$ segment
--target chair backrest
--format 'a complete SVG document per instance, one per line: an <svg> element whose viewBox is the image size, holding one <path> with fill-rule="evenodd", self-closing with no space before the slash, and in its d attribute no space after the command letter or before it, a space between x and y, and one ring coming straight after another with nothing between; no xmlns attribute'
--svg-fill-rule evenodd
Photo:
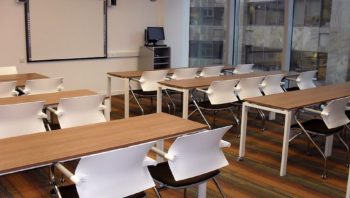
<svg viewBox="0 0 350 198"><path fill-rule="evenodd" d="M296 81L299 88L300 89L302 90L305 89L317 87L316 86L314 82L314 78L316 74L317 70L313 70L311 71L301 72L297 78Z"/></svg>
<svg viewBox="0 0 350 198"><path fill-rule="evenodd" d="M238 99L234 92L235 87L239 81L239 79L235 79L233 80L213 81L209 87L208 90L208 96L210 103L214 105L217 104L234 103L232 102L238 101Z"/></svg>
<svg viewBox="0 0 350 198"><path fill-rule="evenodd" d="M345 125L346 124L350 122L350 121L346 114L345 113L346 107L349 101L350 101L350 97L345 97L347 98L344 98L333 100L326 105L321 114L321 116L327 127L330 129Z"/></svg>
<svg viewBox="0 0 350 198"><path fill-rule="evenodd" d="M63 78L59 77L57 78L47 78L43 79L27 80L25 86L24 90L25 94L30 95L46 93L51 93L58 92L63 90Z"/></svg>
<svg viewBox="0 0 350 198"><path fill-rule="evenodd" d="M219 76L224 67L223 65L219 65L217 66L213 66L203 67L201 73L198 75L201 77L210 77Z"/></svg>
<svg viewBox="0 0 350 198"><path fill-rule="evenodd" d="M141 144L94 155L82 158L79 163L74 174L82 180L76 187L80 198L94 198L99 197L108 198L125 197L142 191L154 187L155 184L148 170L147 166L151 159L147 157L148 150L156 143L154 142Z"/></svg>
<svg viewBox="0 0 350 198"><path fill-rule="evenodd" d="M168 72L168 70L156 70L152 71L144 71L140 79L140 84L143 91L156 91L158 87L158 82L160 81L164 81Z"/></svg>
<svg viewBox="0 0 350 198"><path fill-rule="evenodd" d="M8 81L4 82L0 82L0 98L8 97L12 97L17 95L17 92L15 91L17 82L15 81Z"/></svg>
<svg viewBox="0 0 350 198"><path fill-rule="evenodd" d="M46 117L46 115L42 111L45 102L40 101L38 102L33 102L16 104L4 105L0 105L0 138L4 138L22 135L40 132L46 132L45 126L42 119Z"/></svg>
<svg viewBox="0 0 350 198"><path fill-rule="evenodd" d="M200 68L185 68L181 69L176 69L171 77L171 79L178 80L187 79L191 79L195 78L199 69Z"/></svg>
<svg viewBox="0 0 350 198"><path fill-rule="evenodd" d="M236 66L233 72L235 74L244 74L248 73L253 72L252 67L253 69L254 64L240 64Z"/></svg>
<svg viewBox="0 0 350 198"><path fill-rule="evenodd" d="M240 80L235 89L236 93L241 100L243 100L247 98L254 97L262 96L262 92L260 90L260 84L264 78L264 76L259 76L261 77L244 78L240 79Z"/></svg>
<svg viewBox="0 0 350 198"><path fill-rule="evenodd" d="M220 147L220 143L223 136L232 126L228 126L226 127L219 128L212 130L207 130L193 134L180 137L176 139L169 149L168 152L169 155L175 156L174 160L169 160L168 162L172 173L176 181L185 179L197 176L208 172L213 171L228 165L228 162L225 157Z"/></svg>
<svg viewBox="0 0 350 198"><path fill-rule="evenodd" d="M15 66L6 66L4 67L0 67L0 75L5 75L18 74L17 67Z"/></svg>
<svg viewBox="0 0 350 198"><path fill-rule="evenodd" d="M282 74L278 74L274 75L270 75L266 76L261 84L261 89L264 93L266 95L276 94L279 93L283 93L284 91L281 86L281 82L283 78L286 75Z"/></svg>
<svg viewBox="0 0 350 198"><path fill-rule="evenodd" d="M106 120L102 111L105 108L102 104L106 95L100 94L97 95L85 96L69 98L65 98L61 99L58 105L57 110L59 113L58 120L61 128L65 128L84 125L97 123L101 122L105 122Z"/></svg>

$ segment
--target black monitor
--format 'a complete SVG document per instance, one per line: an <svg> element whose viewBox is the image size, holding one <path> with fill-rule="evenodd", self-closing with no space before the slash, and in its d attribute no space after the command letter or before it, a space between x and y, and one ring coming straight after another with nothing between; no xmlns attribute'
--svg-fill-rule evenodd
<svg viewBox="0 0 350 198"><path fill-rule="evenodd" d="M147 27L146 34L147 43L153 43L154 47L158 41L165 40L164 32L164 28L162 27Z"/></svg>

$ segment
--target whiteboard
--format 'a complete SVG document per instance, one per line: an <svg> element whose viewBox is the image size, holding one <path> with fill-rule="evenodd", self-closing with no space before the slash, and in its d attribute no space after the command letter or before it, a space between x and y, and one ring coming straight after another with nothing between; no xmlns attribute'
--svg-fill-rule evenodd
<svg viewBox="0 0 350 198"><path fill-rule="evenodd" d="M107 58L107 15L106 0L27 0L25 6L27 50L27 62L55 60L59 60L93 58Z"/></svg>

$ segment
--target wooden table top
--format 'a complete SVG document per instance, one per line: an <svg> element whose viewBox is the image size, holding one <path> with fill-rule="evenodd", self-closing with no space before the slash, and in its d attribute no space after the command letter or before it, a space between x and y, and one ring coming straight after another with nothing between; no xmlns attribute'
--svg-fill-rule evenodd
<svg viewBox="0 0 350 198"><path fill-rule="evenodd" d="M129 118L120 120L76 127L63 129L50 132L46 132L27 135L3 139L0 139L0 174L46 165L55 162L68 160L78 158L84 156L143 143L177 136L206 128L208 126L192 121L183 119L178 117L163 113L147 115Z"/></svg>
<svg viewBox="0 0 350 198"><path fill-rule="evenodd" d="M108 72L107 74L114 77L125 78L138 78L142 76L143 71L124 71L120 72ZM184 68L170 68L168 72L168 74L172 74L176 69L186 69ZM225 66L223 70L233 70L234 68L234 66ZM199 70L200 71L202 67L200 67Z"/></svg>
<svg viewBox="0 0 350 198"><path fill-rule="evenodd" d="M20 74L4 75L0 75L0 82L7 81L17 81L17 85L18 87L22 87L25 86L25 82L28 80L40 79L47 78L49 78L46 76L41 74L35 73L22 73L24 74Z"/></svg>
<svg viewBox="0 0 350 198"><path fill-rule="evenodd" d="M326 102L331 100L340 98L350 96L350 82L332 85L323 86L302 90L288 92L260 97L250 98L245 99L245 101L256 104L273 108L281 109L286 110L290 110L299 108L315 104Z"/></svg>
<svg viewBox="0 0 350 198"><path fill-rule="evenodd" d="M183 89L189 89L196 88L207 87L212 83L210 82L221 80L228 80L245 78L263 76L277 74L281 74L283 73L287 75L285 76L293 75L297 75L297 73L295 72L290 72L274 71L270 71L268 72L253 72L246 74L239 74L229 75L214 77L207 77L191 79L181 80L161 81L159 84L171 87Z"/></svg>
<svg viewBox="0 0 350 198"><path fill-rule="evenodd" d="M54 105L58 104L60 99L62 98L66 98L82 96L93 95L97 94L96 92L84 89L80 90L78 90L64 91L52 93L41 94L31 95L27 95L12 97L4 98L0 98L0 105L14 104L19 103L31 102L38 101L45 101L45 105L47 106Z"/></svg>

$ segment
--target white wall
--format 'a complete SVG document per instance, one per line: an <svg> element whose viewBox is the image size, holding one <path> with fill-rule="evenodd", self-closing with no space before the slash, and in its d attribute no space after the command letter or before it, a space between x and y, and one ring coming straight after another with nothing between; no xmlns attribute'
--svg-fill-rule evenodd
<svg viewBox="0 0 350 198"><path fill-rule="evenodd" d="M44 74L52 77L61 76L65 78L64 83L67 90L71 89L86 88L101 92L105 92L106 86L106 72L111 71L116 71L137 70L137 57L121 58L114 58L90 60L63 61L35 63L28 63L22 62L26 59L25 36L24 13L23 4L17 4L15 0L0 0L0 66L13 65L18 66L19 73L30 72L35 72ZM162 25L163 17L163 2L160 0L153 2L146 0L118 0L117 7L108 8L108 51L114 53L114 55L121 55L125 54L134 55L138 52L138 47L143 44L143 32L145 27L152 25ZM116 93L121 90L123 85L117 80L113 80L113 92Z"/></svg>
<svg viewBox="0 0 350 198"><path fill-rule="evenodd" d="M163 11L164 19L163 24L164 22L165 33L166 39L165 43L170 46L172 51L171 56L172 54L171 61L172 67L188 67L189 57L189 29L190 7L190 0L164 0L164 7Z"/></svg>

